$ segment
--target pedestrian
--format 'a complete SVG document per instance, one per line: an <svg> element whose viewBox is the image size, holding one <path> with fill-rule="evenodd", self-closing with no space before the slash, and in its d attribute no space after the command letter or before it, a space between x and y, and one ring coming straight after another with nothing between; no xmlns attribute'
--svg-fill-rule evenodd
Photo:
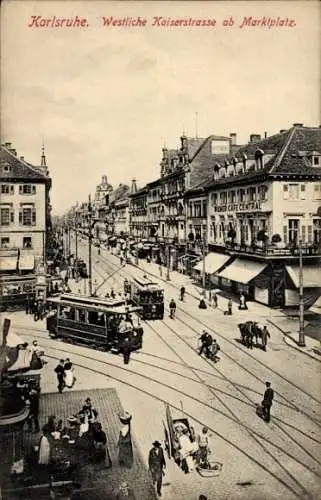
<svg viewBox="0 0 321 500"><path fill-rule="evenodd" d="M186 291L184 286L182 286L180 290L180 301L184 301L185 294L185 290Z"/></svg>
<svg viewBox="0 0 321 500"><path fill-rule="evenodd" d="M169 302L170 316L171 319L175 319L176 311L176 304L174 300L175 299L171 299L170 304Z"/></svg>
<svg viewBox="0 0 321 500"><path fill-rule="evenodd" d="M266 382L266 389L264 393L262 404L263 417L267 423L270 422L270 412L274 396L274 392L272 388L271 389L271 384L270 382Z"/></svg>
<svg viewBox="0 0 321 500"><path fill-rule="evenodd" d="M216 293L214 291L212 295L213 307L216 308L218 307L218 298Z"/></svg>
<svg viewBox="0 0 321 500"><path fill-rule="evenodd" d="M127 412L125 412L119 415L120 422L124 425L123 426L120 431L118 443L119 453L119 465L127 468L131 468L134 460L131 433L131 422L132 416Z"/></svg>
<svg viewBox="0 0 321 500"><path fill-rule="evenodd" d="M207 309L206 303L205 302L204 297L200 297L200 301L198 307L201 309Z"/></svg>
<svg viewBox="0 0 321 500"><path fill-rule="evenodd" d="M162 447L160 442L156 440L153 443L153 448L150 450L148 460L149 470L152 476L153 484L156 485L157 495L161 496L162 481L164 473L164 469L166 468L166 464Z"/></svg>
<svg viewBox="0 0 321 500"><path fill-rule="evenodd" d="M126 332L122 341L121 346L121 351L123 355L124 364L129 364L131 351L131 340L129 336L128 332ZM127 323L125 323L126 325L126 330L127 328Z"/></svg>
<svg viewBox="0 0 321 500"><path fill-rule="evenodd" d="M262 348L265 352L266 351L267 341L268 338L270 338L270 334L268 330L266 324L263 328L262 333Z"/></svg>
<svg viewBox="0 0 321 500"><path fill-rule="evenodd" d="M232 315L232 301L230 298L228 301L227 307L227 311L224 312L224 315Z"/></svg>
<svg viewBox="0 0 321 500"><path fill-rule="evenodd" d="M75 382L74 370L73 365L69 358L67 358L64 364L64 385L69 388L72 388Z"/></svg>
<svg viewBox="0 0 321 500"><path fill-rule="evenodd" d="M39 392L35 389L31 389L30 391L28 401L29 399L29 410L28 425L28 429L31 433L33 430L33 423L34 425L34 432L39 432L40 429L38 415L39 417Z"/></svg>
<svg viewBox="0 0 321 500"><path fill-rule="evenodd" d="M49 436L49 430L46 425L45 425L42 430L42 435L39 442L38 451L39 451L38 458L38 463L41 467L45 468L49 465L50 459L50 443L48 438Z"/></svg>
<svg viewBox="0 0 321 500"><path fill-rule="evenodd" d="M55 370L56 375L57 373L58 388L58 392L61 393L62 393L63 390L65 385L64 378L64 361L62 358L59 363L56 367Z"/></svg>
<svg viewBox="0 0 321 500"><path fill-rule="evenodd" d="M202 354L205 349L206 358L210 356L210 347L212 343L213 340L211 335L207 332L204 329L203 332L200 338L201 342L201 347L199 353L199 355L203 355Z"/></svg>
<svg viewBox="0 0 321 500"><path fill-rule="evenodd" d="M197 441L199 449L198 451L199 465L201 466L205 466L208 464L209 442L208 433L208 429L207 427L203 427L202 431L198 436Z"/></svg>
<svg viewBox="0 0 321 500"><path fill-rule="evenodd" d="M247 310L248 308L246 302L245 296L244 293L241 293L239 301L239 310Z"/></svg>

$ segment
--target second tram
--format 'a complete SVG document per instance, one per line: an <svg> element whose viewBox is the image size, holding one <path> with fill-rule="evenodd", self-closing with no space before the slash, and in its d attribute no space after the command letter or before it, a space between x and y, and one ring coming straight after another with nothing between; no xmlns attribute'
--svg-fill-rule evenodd
<svg viewBox="0 0 321 500"><path fill-rule="evenodd" d="M126 305L125 301L121 299L110 299L98 297L88 297L70 294L64 294L59 297L49 298L48 301L52 309L47 318L47 327L50 337L63 339L72 343L80 343L96 349L121 351L124 341L128 345L132 351L141 349L143 340L143 329L139 323L139 318L134 313L138 312L139 308Z"/></svg>
<svg viewBox="0 0 321 500"><path fill-rule="evenodd" d="M131 281L125 280L124 285L124 290L127 295L129 295L131 303L141 308L140 316L144 319L163 319L164 315L164 289L156 282L151 280L144 276L139 278L133 278Z"/></svg>

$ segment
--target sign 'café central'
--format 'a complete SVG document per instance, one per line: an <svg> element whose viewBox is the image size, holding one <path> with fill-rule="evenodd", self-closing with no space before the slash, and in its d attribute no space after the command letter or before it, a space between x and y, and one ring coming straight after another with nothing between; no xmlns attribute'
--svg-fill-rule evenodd
<svg viewBox="0 0 321 500"><path fill-rule="evenodd" d="M244 212L256 210L260 211L261 209L261 203L257 201L252 201L254 202L242 203L234 203L223 205L217 205L214 207L214 211L217 212Z"/></svg>

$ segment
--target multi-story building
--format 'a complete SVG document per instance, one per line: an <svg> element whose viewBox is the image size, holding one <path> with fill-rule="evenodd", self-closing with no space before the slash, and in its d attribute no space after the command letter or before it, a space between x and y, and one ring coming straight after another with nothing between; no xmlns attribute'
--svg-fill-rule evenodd
<svg viewBox="0 0 321 500"><path fill-rule="evenodd" d="M107 176L103 174L101 182L97 185L92 206L92 216L95 222L94 229L94 234L97 239L104 241L107 237L107 233L106 222L109 206L110 197L112 193L113 189L112 185L108 183Z"/></svg>
<svg viewBox="0 0 321 500"><path fill-rule="evenodd" d="M51 186L51 180L49 176L44 149L42 153L40 166L33 165L25 161L24 157L18 157L16 150L11 147L11 143L6 143L1 146L0 163L0 203L1 249L19 250L21 265L23 254L28 253L30 263L33 257L45 260L47 247L47 236L51 229L51 210L49 194ZM4 255L1 264L1 269L6 265Z"/></svg>
<svg viewBox="0 0 321 500"><path fill-rule="evenodd" d="M215 160L222 159L224 155L229 155L236 147L236 134L231 134L230 137L225 137L212 135L206 138L189 138L184 135L180 138L181 143L179 149L171 149L163 148L162 153L160 178L146 185L143 191L136 194L132 201L133 206L139 200L146 205L146 222L142 220L138 223L138 218L142 218L142 209L138 211L132 208L131 228L140 227L139 234L157 243L164 260L168 252L168 246L170 246L171 264L175 268L179 260L186 253L187 231L186 221L187 215L185 193L201 182L208 179Z"/></svg>
<svg viewBox="0 0 321 500"><path fill-rule="evenodd" d="M216 163L211 180L202 184L202 190L208 195L207 226L207 241L211 257L207 256L207 260L212 259L211 269L217 281L235 291L243 290L258 301L274 306L294 305L298 303L299 269L299 252L303 253L305 298L307 304L311 304L320 293L321 277L320 273L321 239L321 129L296 124L291 128L261 140L257 135L247 145L239 149L235 155L227 157L223 163ZM228 263L227 267L221 271L215 268L215 258L220 267ZM222 258L215 255L226 254L226 261L222 263Z"/></svg>
<svg viewBox="0 0 321 500"><path fill-rule="evenodd" d="M138 241L147 238L148 234L147 204L147 198L149 190L147 185L142 188L137 189L136 181L133 181L132 186L131 192L129 198L129 227L130 235Z"/></svg>
<svg viewBox="0 0 321 500"><path fill-rule="evenodd" d="M108 233L117 236L123 236L128 235L129 231L129 201L128 197L130 192L130 186L123 184L119 184L119 186L110 193L107 217Z"/></svg>

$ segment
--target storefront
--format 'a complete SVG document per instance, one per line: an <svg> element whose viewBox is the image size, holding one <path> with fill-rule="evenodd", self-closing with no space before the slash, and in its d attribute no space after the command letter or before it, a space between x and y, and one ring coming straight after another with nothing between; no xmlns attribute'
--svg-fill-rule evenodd
<svg viewBox="0 0 321 500"><path fill-rule="evenodd" d="M313 305L321 295L321 270L320 266L312 266L304 265L302 270L303 284L303 297L304 307L307 309ZM286 272L285 289L285 307L298 307L300 300L300 296L299 292L300 284L300 269L298 265L286 265L285 268Z"/></svg>
<svg viewBox="0 0 321 500"><path fill-rule="evenodd" d="M222 271L218 273L218 277L225 281L221 281L221 284L227 283L232 293L245 293L248 299L252 300L256 299L255 294L255 281L267 267L266 263L259 262L236 258L232 263L231 263ZM266 296L263 296L263 288L261 294L261 299L266 304ZM266 289L266 294L268 294L268 289Z"/></svg>
<svg viewBox="0 0 321 500"><path fill-rule="evenodd" d="M219 285L219 279L217 274L227 263L231 258L231 256L226 254L220 254L215 252L211 252L206 255L204 259L203 259L194 266L194 270L198 278L202 276L205 271L205 273L207 282L210 284Z"/></svg>

